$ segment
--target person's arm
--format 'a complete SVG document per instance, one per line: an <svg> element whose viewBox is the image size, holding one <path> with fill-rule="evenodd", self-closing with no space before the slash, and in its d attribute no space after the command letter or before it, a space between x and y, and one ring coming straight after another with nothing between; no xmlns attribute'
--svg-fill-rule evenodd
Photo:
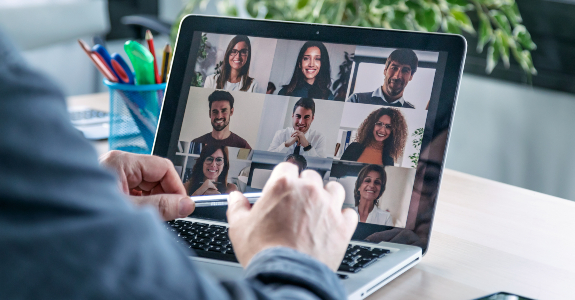
<svg viewBox="0 0 575 300"><path fill-rule="evenodd" d="M0 131L3 135L0 144L3 162L0 167L0 198L2 202L0 240L0 288L4 299L35 298L66 299L98 298L103 299L135 298L160 299L275 299L294 298L307 299L330 298L345 298L345 293L337 278L327 266L295 246L296 251L284 248L290 244L285 243L276 248L249 246L250 250L259 252L247 267L251 277L230 282L218 282L195 267L184 248L174 242L175 236L163 228L157 209L136 207L121 194L115 175L99 167L95 150L71 124L62 93L57 89L55 83L32 71L0 32ZM349 235L330 236L328 232L316 232L319 236L340 241L343 252L354 227L349 223L344 229ZM249 247L233 240L236 249ZM293 211L289 214L302 215L301 211Z"/></svg>
<svg viewBox="0 0 575 300"><path fill-rule="evenodd" d="M287 147L285 147L286 138L285 137L285 130L281 129L283 130L278 130L275 134L271 144L270 145L267 151L274 152L287 152Z"/></svg>
<svg viewBox="0 0 575 300"><path fill-rule="evenodd" d="M321 135L320 133L316 131L316 133L318 136L318 138L313 140L315 144L311 143L312 147L309 151L305 151L306 155L325 158L325 136Z"/></svg>

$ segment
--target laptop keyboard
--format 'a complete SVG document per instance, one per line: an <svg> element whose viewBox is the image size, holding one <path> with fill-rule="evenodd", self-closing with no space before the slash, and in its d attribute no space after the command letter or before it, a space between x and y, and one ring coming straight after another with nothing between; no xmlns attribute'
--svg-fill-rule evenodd
<svg viewBox="0 0 575 300"><path fill-rule="evenodd" d="M198 257L209 258L233 262L237 262L234 251L228 236L228 229L226 226L181 220L177 220L167 222L167 228L179 236L176 241L193 250ZM387 249L367 247L367 246L349 244L344 257L338 271L349 273L356 273L368 267L391 252ZM346 279L349 277L344 274L337 274L342 279Z"/></svg>

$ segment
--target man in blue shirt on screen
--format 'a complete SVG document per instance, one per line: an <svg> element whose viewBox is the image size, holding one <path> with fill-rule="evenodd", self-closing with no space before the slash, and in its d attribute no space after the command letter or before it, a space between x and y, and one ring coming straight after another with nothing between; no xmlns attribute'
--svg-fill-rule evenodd
<svg viewBox="0 0 575 300"><path fill-rule="evenodd" d="M418 59L414 51L409 49L397 49L390 54L386 61L384 72L385 77L383 85L372 92L355 93L348 98L345 102L359 103L410 108L416 108L410 103L403 98L404 91L408 83L412 80L418 65Z"/></svg>

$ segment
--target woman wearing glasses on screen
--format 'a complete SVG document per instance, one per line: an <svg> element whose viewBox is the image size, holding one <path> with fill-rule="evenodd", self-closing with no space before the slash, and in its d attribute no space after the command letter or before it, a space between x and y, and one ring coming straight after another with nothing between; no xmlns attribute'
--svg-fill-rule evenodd
<svg viewBox="0 0 575 300"><path fill-rule="evenodd" d="M331 83L331 71L329 57L326 47L323 43L315 41L308 41L302 47L299 52L293 74L290 82L279 91L277 95L282 95L298 97L309 97L317 99L322 99L333 100L334 96L330 89Z"/></svg>
<svg viewBox="0 0 575 300"><path fill-rule="evenodd" d="M382 225L393 226L393 223L390 212L378 208L379 200L385 190L387 178L385 170L382 166L371 164L362 168L358 175L354 190L355 205L354 209L358 212L360 222Z"/></svg>
<svg viewBox="0 0 575 300"><path fill-rule="evenodd" d="M346 148L340 159L365 163L381 165L393 165L402 156L407 138L407 125L403 114L397 109L387 107L383 107L372 112L363 122L359 127L355 141Z"/></svg>
<svg viewBox="0 0 575 300"><path fill-rule="evenodd" d="M236 91L257 92L258 87L256 82L253 78L249 76L249 72L251 57L251 44L249 38L243 35L237 35L229 43L224 56L223 63L218 74L211 75L206 78L204 85L205 88L221 89L229 91Z"/></svg>
<svg viewBox="0 0 575 300"><path fill-rule="evenodd" d="M224 146L215 146L205 145L202 150L193 168L189 179L184 185L189 196L227 194L237 190L237 186L235 184L226 182L229 168L228 149Z"/></svg>

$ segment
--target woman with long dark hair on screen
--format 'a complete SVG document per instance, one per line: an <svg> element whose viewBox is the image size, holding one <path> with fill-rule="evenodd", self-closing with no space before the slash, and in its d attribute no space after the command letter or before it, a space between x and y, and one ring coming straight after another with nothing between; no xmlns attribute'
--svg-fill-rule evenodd
<svg viewBox="0 0 575 300"><path fill-rule="evenodd" d="M372 111L359 127L355 141L346 148L340 159L365 163L381 165L394 165L403 154L407 138L407 124L403 115L398 109L385 107Z"/></svg>
<svg viewBox="0 0 575 300"><path fill-rule="evenodd" d="M277 95L282 95L298 97L309 97L317 99L322 99L333 100L334 96L330 89L331 83L331 71L328 51L323 43L315 41L308 41L302 47L299 52L293 74L290 82L279 91Z"/></svg>
<svg viewBox="0 0 575 300"><path fill-rule="evenodd" d="M184 185L189 196L227 194L237 190L237 186L235 184L227 182L227 178L229 167L228 149L224 146L215 146L205 145L202 150L199 157L194 165L189 179Z"/></svg>
<svg viewBox="0 0 575 300"><path fill-rule="evenodd" d="M249 38L244 35L236 35L229 43L224 55L223 63L220 69L220 74L216 74L208 76L204 84L205 88L221 89L229 91L236 91L257 92L258 87L256 82L253 78L249 76L249 71L251 59L251 44Z"/></svg>
<svg viewBox="0 0 575 300"><path fill-rule="evenodd" d="M387 179L386 172L382 166L371 164L362 168L358 175L354 190L355 205L354 209L358 213L360 222L382 225L393 226L393 222L390 212L378 208L379 200L385 191Z"/></svg>

